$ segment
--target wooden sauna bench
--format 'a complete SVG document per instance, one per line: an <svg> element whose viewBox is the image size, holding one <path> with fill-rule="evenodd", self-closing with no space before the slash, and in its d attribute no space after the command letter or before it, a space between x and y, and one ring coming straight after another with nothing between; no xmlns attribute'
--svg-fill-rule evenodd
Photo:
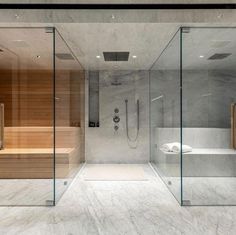
<svg viewBox="0 0 236 235"><path fill-rule="evenodd" d="M48 179L53 178L53 163L54 165L53 156L53 150L49 148L21 149L15 149L5 149L0 151L0 178L3 179ZM56 177L61 178L66 177L69 173L74 164L75 153L75 149L71 148L58 148L56 151Z"/></svg>
<svg viewBox="0 0 236 235"><path fill-rule="evenodd" d="M5 127L5 148L0 151L0 179L53 179L53 168L54 164L53 155L53 127ZM59 178L67 177L69 174L71 169L79 165L79 163L80 149L79 145L80 141L80 128L72 127L57 127L56 132L56 177Z"/></svg>

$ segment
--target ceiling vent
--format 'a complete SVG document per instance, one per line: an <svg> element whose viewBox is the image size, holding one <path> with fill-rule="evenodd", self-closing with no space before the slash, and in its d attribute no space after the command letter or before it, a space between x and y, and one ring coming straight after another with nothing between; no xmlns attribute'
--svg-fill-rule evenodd
<svg viewBox="0 0 236 235"><path fill-rule="evenodd" d="M103 52L105 62L106 61L128 61L129 57L129 52Z"/></svg>
<svg viewBox="0 0 236 235"><path fill-rule="evenodd" d="M56 57L61 60L74 60L74 58L71 54L67 53L56 53Z"/></svg>
<svg viewBox="0 0 236 235"><path fill-rule="evenodd" d="M219 60L224 59L231 55L231 53L217 53L208 58L208 60Z"/></svg>

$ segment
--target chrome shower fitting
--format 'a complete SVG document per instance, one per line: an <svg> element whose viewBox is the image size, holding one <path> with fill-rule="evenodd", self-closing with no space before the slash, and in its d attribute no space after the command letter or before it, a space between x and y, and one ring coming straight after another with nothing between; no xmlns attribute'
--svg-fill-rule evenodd
<svg viewBox="0 0 236 235"><path fill-rule="evenodd" d="M118 132L120 119L119 114L119 109L117 108L115 108L114 111L113 121L114 125L114 129L116 132L117 130Z"/></svg>

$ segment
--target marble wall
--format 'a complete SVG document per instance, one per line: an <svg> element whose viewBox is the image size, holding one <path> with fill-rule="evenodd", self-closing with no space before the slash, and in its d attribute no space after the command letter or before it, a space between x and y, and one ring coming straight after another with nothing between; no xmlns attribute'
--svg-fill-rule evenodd
<svg viewBox="0 0 236 235"><path fill-rule="evenodd" d="M236 102L235 87L236 89L236 71L223 70L184 70L182 75L183 91L183 100L182 104L183 112L183 127L207 127L230 128L230 104ZM180 82L180 76L179 71L174 70L164 71L159 71L151 71L151 75L152 84L151 95L152 99L159 96L163 95L162 99L152 102L152 120L154 121L154 125L161 127L179 127L180 125L179 111L180 107L180 94L179 90Z"/></svg>
<svg viewBox="0 0 236 235"><path fill-rule="evenodd" d="M188 154L184 154L182 161L182 171L184 178L184 190L189 193L190 188L185 188L188 177L235 177L235 151L230 149L230 109L231 103L236 102L236 95L235 91L236 85L236 71L224 70L184 70L182 74L182 90L183 94L182 99L183 117L183 143L193 147L193 152ZM150 114L151 136L150 140L151 144L151 161L172 193L179 199L180 194L180 181L181 159L179 154L165 155L159 149L162 144L172 142L181 142L180 117L180 71L176 70L156 70L150 72L150 86L151 110ZM198 183L200 184L204 183L204 179ZM175 180L169 178L174 176Z"/></svg>
<svg viewBox="0 0 236 235"><path fill-rule="evenodd" d="M144 163L149 161L149 71L99 71L99 109L100 127L90 128L88 126L88 121L86 124L86 162L91 163ZM139 99L140 103L140 129L137 143L129 143L126 136L125 99L128 99L129 131L132 138L135 136L136 132L137 115L136 108L136 100ZM120 122L118 131L114 130L113 116L115 107L119 109ZM88 105L87 99L86 104L88 113ZM121 85L113 85L117 83Z"/></svg>
<svg viewBox="0 0 236 235"><path fill-rule="evenodd" d="M183 91L183 100L182 104L183 114L183 127L186 128L230 128L230 109L231 103L236 102L235 87L236 89L236 72L227 70L184 70L182 75ZM176 70L156 70L150 72L151 88L151 127L152 131L151 144L152 157L153 161L158 161L158 157L156 151L155 133L154 129L157 127L168 128L174 128L178 129L178 136L171 135L168 141L173 142L175 141L180 142L180 92L179 88L180 84L180 73ZM213 133L210 137L208 134L204 140L207 144L211 138L216 137ZM183 137L184 143L187 144L189 140L184 134ZM203 144L202 146L192 146L199 148L204 148L208 147ZM228 149L230 144L230 139L227 138L228 145ZM220 144L217 148L221 148ZM218 146L214 146L215 149Z"/></svg>

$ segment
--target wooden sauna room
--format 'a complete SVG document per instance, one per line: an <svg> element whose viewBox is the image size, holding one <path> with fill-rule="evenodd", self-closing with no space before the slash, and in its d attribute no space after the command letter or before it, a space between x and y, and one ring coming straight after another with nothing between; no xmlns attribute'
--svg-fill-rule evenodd
<svg viewBox="0 0 236 235"><path fill-rule="evenodd" d="M84 70L60 36L52 29L39 28L31 29L11 29L0 30L0 102L1 106L0 119L1 126L0 141L1 146L0 155L0 179L64 179L72 177L79 167L80 163L84 161ZM57 46L53 46L53 37Z"/></svg>

